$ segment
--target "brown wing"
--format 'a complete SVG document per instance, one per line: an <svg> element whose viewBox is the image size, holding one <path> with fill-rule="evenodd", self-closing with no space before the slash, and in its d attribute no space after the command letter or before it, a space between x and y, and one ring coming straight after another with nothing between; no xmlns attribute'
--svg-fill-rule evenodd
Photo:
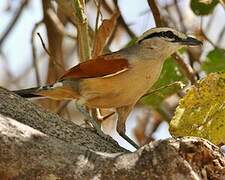
<svg viewBox="0 0 225 180"><path fill-rule="evenodd" d="M88 78L101 77L116 73L127 69L128 67L128 63L127 59L116 57L112 58L103 56L99 56L98 58L86 61L77 65L70 69L60 78L61 80L67 78L77 78L75 79L84 78Z"/></svg>

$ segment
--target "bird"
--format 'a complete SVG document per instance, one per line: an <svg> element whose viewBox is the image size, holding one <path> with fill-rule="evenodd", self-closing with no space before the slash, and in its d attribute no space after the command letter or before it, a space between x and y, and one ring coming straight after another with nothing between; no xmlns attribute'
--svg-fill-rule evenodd
<svg viewBox="0 0 225 180"><path fill-rule="evenodd" d="M115 108L118 115L116 129L118 133L135 147L138 148L138 145L126 135L125 131L126 127L125 125L128 116L139 99L149 91L149 90L158 79L163 65L167 57L168 57L179 49L186 46L197 46L202 44L202 42L195 38L169 27L160 27L148 30L141 35L132 46L110 53L104 54L80 63L66 71L55 83L45 86L19 90L13 91L17 94L25 98L40 97L44 97L57 100L76 100L77 107L99 108ZM82 108L79 109L88 117L88 113ZM94 121L91 122L96 125Z"/></svg>

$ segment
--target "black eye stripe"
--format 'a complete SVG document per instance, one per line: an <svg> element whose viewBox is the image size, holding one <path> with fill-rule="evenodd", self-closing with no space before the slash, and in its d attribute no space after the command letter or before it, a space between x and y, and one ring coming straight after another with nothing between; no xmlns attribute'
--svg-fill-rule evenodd
<svg viewBox="0 0 225 180"><path fill-rule="evenodd" d="M172 38L176 36L177 38L177 36L172 33L174 32L168 31L164 33L166 34L166 36L170 38Z"/></svg>
<svg viewBox="0 0 225 180"><path fill-rule="evenodd" d="M146 39L149 39L155 37L162 37L172 39L174 40L171 42L176 42L181 40L181 38L176 35L171 31L163 31L161 32L155 32L147 36L143 39L138 42L140 42Z"/></svg>

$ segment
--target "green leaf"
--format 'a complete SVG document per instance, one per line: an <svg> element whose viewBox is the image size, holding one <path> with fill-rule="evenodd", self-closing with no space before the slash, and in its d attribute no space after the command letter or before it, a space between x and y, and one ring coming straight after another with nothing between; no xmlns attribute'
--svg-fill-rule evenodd
<svg viewBox="0 0 225 180"><path fill-rule="evenodd" d="M225 49L219 49L217 48L213 50L208 53L206 60L202 65L203 66L201 66L204 71L208 73L214 72L223 71L225 70Z"/></svg>
<svg viewBox="0 0 225 180"><path fill-rule="evenodd" d="M212 13L213 10L218 3L220 1L216 0L191 0L191 1L190 5L193 12L197 15L207 15L211 13Z"/></svg>
<svg viewBox="0 0 225 180"><path fill-rule="evenodd" d="M170 123L170 131L172 135L177 136L196 136L205 138L211 141L216 144L225 143L225 72L221 72L219 73L213 73L209 74L206 78L200 81L197 86L192 86L185 96L180 102L177 108L174 116Z"/></svg>
<svg viewBox="0 0 225 180"><path fill-rule="evenodd" d="M187 52L187 47L183 47L178 50L179 54L183 54Z"/></svg>
<svg viewBox="0 0 225 180"><path fill-rule="evenodd" d="M149 92L150 94L146 96L141 99L141 102L147 105L149 105L155 107L159 107L164 99L169 96L177 92L182 88L179 83L174 84L170 86L168 86L168 85L173 83L177 81L184 83L188 82L187 81L187 80L180 72L174 60L170 56L165 62L160 76L156 83L154 85ZM163 88L161 87L167 86L169 87L167 87ZM160 89L156 91L155 91L156 89ZM154 93L152 93L150 92L152 92L154 91Z"/></svg>
<svg viewBox="0 0 225 180"><path fill-rule="evenodd" d="M136 43L138 38L136 37L132 38L125 46L125 48L131 47L132 46Z"/></svg>

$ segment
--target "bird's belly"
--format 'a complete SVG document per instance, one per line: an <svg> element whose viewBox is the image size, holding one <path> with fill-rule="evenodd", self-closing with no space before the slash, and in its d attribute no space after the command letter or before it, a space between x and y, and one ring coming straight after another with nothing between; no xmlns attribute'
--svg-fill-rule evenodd
<svg viewBox="0 0 225 180"><path fill-rule="evenodd" d="M140 98L142 96L148 91L157 79L160 72L160 69L157 67L153 68L149 73L149 69L145 69L136 67L136 69L131 69L125 72L116 75L111 77L101 78L93 78L82 80L81 84L80 92L81 96L86 100L85 104L90 107L107 108L116 107L120 107L122 106L135 104Z"/></svg>

